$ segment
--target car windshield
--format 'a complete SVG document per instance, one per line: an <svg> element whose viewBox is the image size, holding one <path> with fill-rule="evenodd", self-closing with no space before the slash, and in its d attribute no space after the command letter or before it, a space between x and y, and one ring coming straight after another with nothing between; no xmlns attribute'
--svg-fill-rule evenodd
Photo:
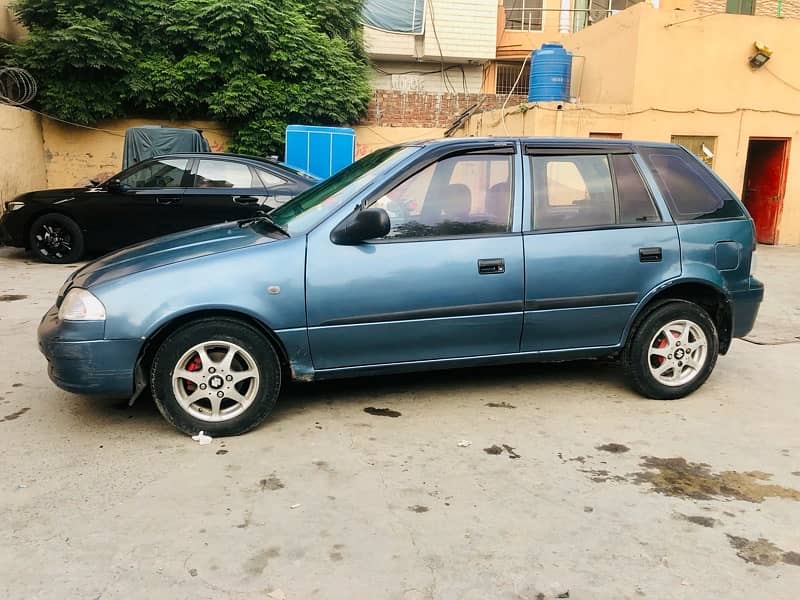
<svg viewBox="0 0 800 600"><path fill-rule="evenodd" d="M376 171L381 171L417 150L419 148L396 146L375 151L314 187L309 189L270 213L270 218L277 224L293 234L304 232L318 223L332 211L339 207L341 202L359 191L376 176Z"/></svg>

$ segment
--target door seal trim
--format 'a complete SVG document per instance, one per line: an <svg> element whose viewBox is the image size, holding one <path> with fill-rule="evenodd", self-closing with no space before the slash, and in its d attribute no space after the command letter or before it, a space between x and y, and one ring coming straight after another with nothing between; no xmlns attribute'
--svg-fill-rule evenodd
<svg viewBox="0 0 800 600"><path fill-rule="evenodd" d="M376 313L368 315L336 318L323 321L319 327L377 323L427 319L472 316L479 316L519 312L523 311L523 301L518 301L499 302L442 307L383 313Z"/></svg>

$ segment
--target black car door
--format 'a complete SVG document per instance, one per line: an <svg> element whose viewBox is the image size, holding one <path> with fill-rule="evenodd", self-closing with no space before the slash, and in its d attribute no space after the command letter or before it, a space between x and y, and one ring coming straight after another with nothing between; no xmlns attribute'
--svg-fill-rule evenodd
<svg viewBox="0 0 800 600"><path fill-rule="evenodd" d="M179 213L181 228L198 227L228 221L232 221L257 216L267 199L267 192L250 166L244 163L226 158L207 157L194 160L189 186L186 190Z"/></svg>
<svg viewBox="0 0 800 600"><path fill-rule="evenodd" d="M274 170L267 167L255 167L256 172L267 191L268 196L265 203L268 210L271 210L284 204L309 187L308 185L301 185L296 181L292 181L279 174Z"/></svg>
<svg viewBox="0 0 800 600"><path fill-rule="evenodd" d="M161 222L170 220L172 209L180 204L188 178L189 158L167 158L146 161L125 171L102 186L83 193L82 203L83 221L87 239L87 246L95 250L111 250L156 237L162 233Z"/></svg>

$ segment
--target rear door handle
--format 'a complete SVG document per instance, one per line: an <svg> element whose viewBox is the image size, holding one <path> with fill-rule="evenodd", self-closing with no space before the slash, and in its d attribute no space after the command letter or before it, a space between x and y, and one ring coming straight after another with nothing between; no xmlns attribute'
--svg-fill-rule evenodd
<svg viewBox="0 0 800 600"><path fill-rule="evenodd" d="M662 247L649 247L647 248L640 248L639 251L640 262L662 262Z"/></svg>
<svg viewBox="0 0 800 600"><path fill-rule="evenodd" d="M170 205L174 205L180 203L181 199L180 197L165 197L159 196L156 200L157 204L166 206Z"/></svg>
<svg viewBox="0 0 800 600"><path fill-rule="evenodd" d="M505 260L502 258L495 258L491 259L478 259L478 270L479 274L501 274L505 272Z"/></svg>
<svg viewBox="0 0 800 600"><path fill-rule="evenodd" d="M247 205L259 204L259 199L254 196L234 196L233 201L238 204Z"/></svg>

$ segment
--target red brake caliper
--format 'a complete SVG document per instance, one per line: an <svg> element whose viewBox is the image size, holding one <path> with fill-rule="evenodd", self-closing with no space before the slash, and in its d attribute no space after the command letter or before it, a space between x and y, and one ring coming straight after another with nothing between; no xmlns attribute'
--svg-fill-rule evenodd
<svg viewBox="0 0 800 600"><path fill-rule="evenodd" d="M202 361L199 355L195 355L189 362L186 367L186 370L190 372L196 372L202 370ZM184 388L187 394L192 394L196 389L196 384L190 381L184 379L183 382Z"/></svg>
<svg viewBox="0 0 800 600"><path fill-rule="evenodd" d="M656 347L661 349L667 346L668 342L666 337L662 337L657 343ZM660 356L656 356L659 367L666 359L666 357ZM680 336L678 332L671 332L674 338L679 338Z"/></svg>

